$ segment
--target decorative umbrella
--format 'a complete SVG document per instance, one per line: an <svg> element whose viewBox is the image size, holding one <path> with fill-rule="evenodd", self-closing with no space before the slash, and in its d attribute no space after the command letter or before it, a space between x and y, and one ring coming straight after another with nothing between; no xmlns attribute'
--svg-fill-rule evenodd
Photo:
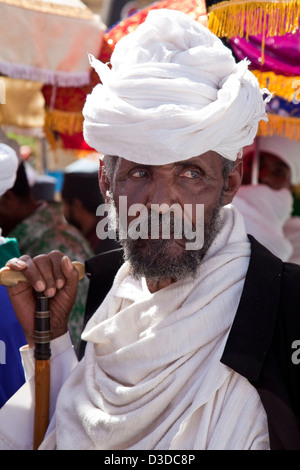
<svg viewBox="0 0 300 470"><path fill-rule="evenodd" d="M2 47L0 51L0 73L10 77L36 81L44 83L62 86L80 86L89 84L90 78L90 70L87 58L87 51L97 56L100 50L103 34L106 29L99 16L94 14L79 0L0 0L0 41Z"/></svg>
<svg viewBox="0 0 300 470"><path fill-rule="evenodd" d="M54 93L57 86L64 87L66 94L69 87L82 87L90 85L91 71L87 52L93 53L98 57L106 27L98 15L94 14L81 0L0 0L0 39L2 46L0 53L0 125L4 126L6 130L19 134L31 135L38 138L44 135L43 130L46 116L45 101L42 90L44 84L51 86ZM46 158L44 154L41 159L45 164Z"/></svg>
<svg viewBox="0 0 300 470"><path fill-rule="evenodd" d="M264 45L266 37L284 35L288 33L293 33L299 28L300 4L300 0L270 0L260 1L236 0L231 0L227 1L207 1L209 16L208 28L219 37L224 37L231 38L235 36L244 37L248 38L251 35L256 35L261 34L262 40L262 61L263 63Z"/></svg>
<svg viewBox="0 0 300 470"><path fill-rule="evenodd" d="M124 36L135 30L139 25L144 22L150 10L161 9L167 9L178 10L189 15L195 20L200 22L206 26L208 25L208 21L206 5L205 1L201 0L163 0L154 3L130 16L118 23L107 32L106 31L105 37L110 47L113 49L118 41Z"/></svg>
<svg viewBox="0 0 300 470"><path fill-rule="evenodd" d="M267 110L269 119L269 123L261 122L259 128L259 135L282 135L295 140L300 140L300 112L299 108L300 98L300 35L298 30L293 34L289 33L283 36L270 37L266 38L265 45L264 63L262 64L260 59L261 55L262 41L261 35L255 36L250 36L247 41L244 37L236 37L228 41L229 45L238 60L240 60L247 57L251 62L250 67L252 71L256 76L262 88L266 87L272 92L274 97L267 106Z"/></svg>
<svg viewBox="0 0 300 470"><path fill-rule="evenodd" d="M209 27L217 36L227 39L228 44L239 61L247 57L251 62L250 67L260 83L261 88L267 87L273 94L273 98L267 105L268 123L260 122L257 136L280 135L293 140L300 140L300 112L299 108L300 98L300 37L299 30L300 0L285 0L249 2L245 0L232 0L222 2L208 1L207 3L209 14ZM296 194L300 195L300 188L295 188Z"/></svg>

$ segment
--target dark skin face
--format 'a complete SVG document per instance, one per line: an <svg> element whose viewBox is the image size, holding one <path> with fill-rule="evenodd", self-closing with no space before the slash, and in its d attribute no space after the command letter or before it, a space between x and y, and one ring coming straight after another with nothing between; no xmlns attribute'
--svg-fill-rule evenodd
<svg viewBox="0 0 300 470"><path fill-rule="evenodd" d="M183 212L184 204L190 204L194 207L198 204L204 204L204 217L205 223L210 220L212 211L219 199L224 185L224 181L222 173L222 162L220 156L211 151L185 161L159 166L138 164L121 158L115 176L113 188L113 195L118 210L119 196L127 196L127 207L137 203L144 204L149 210L151 205L164 203L168 205L179 204ZM228 189L223 196L222 205L230 204L240 185L242 177L242 162L239 161L230 175L227 182ZM186 248L181 240L175 240L170 249L170 255L178 255ZM110 184L102 173L100 181L101 192L105 198L106 191L110 190ZM153 292L171 283L171 278L147 287ZM138 248L142 251L146 241L142 240ZM128 226L135 217L131 215L128 219Z"/></svg>
<svg viewBox="0 0 300 470"><path fill-rule="evenodd" d="M219 156L212 151L183 162L162 166L140 165L121 159L119 167L116 172L114 187L115 200L120 195L127 195L129 204L140 202L146 205L166 203L170 205L174 202L181 204L205 204L205 218L209 218L212 208L220 198L224 183L221 160ZM17 286L8 288L14 310L23 328L29 345L35 344L32 338L34 327L34 319L36 303L35 291L44 292L50 298L51 322L51 338L55 339L67 331L68 317L74 303L77 290L78 274L68 258L58 251L54 251L47 255L40 255L32 259L27 255L8 261L7 266L16 271L22 271L29 283L20 282ZM224 192L222 204L225 205L231 202L241 183L242 177L242 161L239 161L226 181L227 191ZM154 292L175 281L171 278L148 284L150 291ZM101 191L107 200L106 191L110 191L110 183L101 171ZM181 251L185 249L180 241L175 245L176 239L170 249Z"/></svg>
<svg viewBox="0 0 300 470"><path fill-rule="evenodd" d="M275 155L265 152L261 152L259 156L259 167L258 180L259 184L264 184L275 190L279 190L285 188L291 190L291 171L288 165ZM244 162L244 173L243 184L251 184L251 171L252 163L254 156L253 152L245 157Z"/></svg>
<svg viewBox="0 0 300 470"><path fill-rule="evenodd" d="M7 190L0 198L0 227L2 230L2 235L7 236L15 227L17 225L25 219L38 207L38 203L30 197L24 198L18 196L11 190Z"/></svg>

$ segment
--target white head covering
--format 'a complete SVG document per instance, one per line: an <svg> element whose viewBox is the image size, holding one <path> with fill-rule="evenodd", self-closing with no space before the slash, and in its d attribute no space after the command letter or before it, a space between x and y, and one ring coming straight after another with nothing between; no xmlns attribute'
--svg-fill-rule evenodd
<svg viewBox="0 0 300 470"><path fill-rule="evenodd" d="M84 119L84 135L86 142L100 153L116 155L138 163L163 164L187 159L212 150L231 160L235 160L242 148L252 143L257 132L258 123L261 119L266 120L265 103L257 80L248 69L248 62L244 60L236 64L231 52L217 37L201 24L179 11L162 9L150 11L145 22L140 25L137 30L121 39L117 44L111 58L112 69L91 56L91 63L101 78L102 84L98 84L87 98L83 111Z"/></svg>
<svg viewBox="0 0 300 470"><path fill-rule="evenodd" d="M259 152L266 152L272 154L276 156L282 160L290 167L291 171L291 185L300 185L300 142L291 140L287 138L279 136L272 136L270 137L259 137L258 142L258 148Z"/></svg>
<svg viewBox="0 0 300 470"><path fill-rule="evenodd" d="M4 144L5 143L0 143L0 197L9 189L13 186L16 178L16 174L18 166L18 158L16 153L14 149L8 145Z"/></svg>

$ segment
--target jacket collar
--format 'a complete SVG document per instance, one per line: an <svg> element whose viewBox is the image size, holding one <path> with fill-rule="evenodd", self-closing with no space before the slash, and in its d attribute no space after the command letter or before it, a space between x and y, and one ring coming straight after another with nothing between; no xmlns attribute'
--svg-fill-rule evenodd
<svg viewBox="0 0 300 470"><path fill-rule="evenodd" d="M283 262L275 256L249 234L251 245L251 255L243 291L237 311L221 360L221 362L233 369L240 374L246 377L250 382L254 382L258 379L266 354L269 349L272 339L276 321L280 295L280 289L282 269Z"/></svg>

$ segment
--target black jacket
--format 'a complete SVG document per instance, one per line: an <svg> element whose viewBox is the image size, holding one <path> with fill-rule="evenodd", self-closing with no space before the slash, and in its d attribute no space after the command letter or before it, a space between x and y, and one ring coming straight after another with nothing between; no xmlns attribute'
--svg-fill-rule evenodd
<svg viewBox="0 0 300 470"><path fill-rule="evenodd" d="M267 414L271 449L300 450L300 363L291 359L295 350L292 346L295 340L300 340L300 266L283 262L271 253L251 236L249 236L251 243L251 256L244 287L240 302L221 360L225 364L246 378L257 390ZM113 252L97 255L86 262L86 270L90 279L90 285L87 302L85 323L99 306L112 284L116 272L123 261L123 250L114 250ZM85 345L83 341L80 346L79 357L83 356Z"/></svg>
<svg viewBox="0 0 300 470"><path fill-rule="evenodd" d="M225 364L248 379L258 391L267 414L271 449L300 450L300 365L291 359L295 351L292 347L294 341L300 340L300 266L289 263L284 263L256 241L253 237L249 236L251 243L251 257L243 291L235 318L221 360Z"/></svg>

